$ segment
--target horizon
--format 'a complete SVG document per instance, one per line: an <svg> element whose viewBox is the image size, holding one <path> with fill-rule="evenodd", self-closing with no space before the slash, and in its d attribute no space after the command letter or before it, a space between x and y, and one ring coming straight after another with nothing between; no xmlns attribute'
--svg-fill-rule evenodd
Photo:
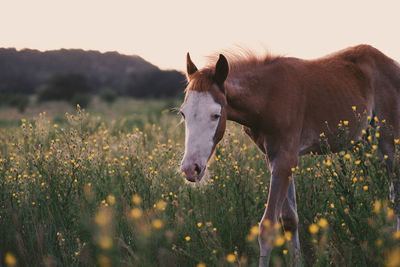
<svg viewBox="0 0 400 267"><path fill-rule="evenodd" d="M199 3L175 0L167 2L148 1L144 2L118 0L112 4L105 1L61 1L41 0L33 2L25 0L21 0L1 4L0 15L0 31L2 35L0 47L10 47L20 50L25 48L42 51L64 49L94 50L101 52L117 52L121 54L138 56L162 69L173 69L184 71L186 66L185 55L189 51L195 64L201 68L206 63L206 56L225 50L233 50L238 46L246 48L258 54L269 53L308 59L315 58L352 46L364 43L372 45L393 59L400 61L400 38L395 35L400 24L400 3L389 1L379 4L369 1L346 1L324 2L316 0L309 0L301 2L282 1L278 3L266 3L262 1L251 1L245 4L225 0L215 3L210 0Z"/></svg>

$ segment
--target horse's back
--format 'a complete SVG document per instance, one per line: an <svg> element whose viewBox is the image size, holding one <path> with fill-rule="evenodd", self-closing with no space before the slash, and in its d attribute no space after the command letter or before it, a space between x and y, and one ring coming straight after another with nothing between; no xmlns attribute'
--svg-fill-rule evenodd
<svg viewBox="0 0 400 267"><path fill-rule="evenodd" d="M400 104L400 70L395 61L386 56L378 50L368 45L361 45L340 51L323 58L304 62L308 67L302 79L303 91L306 96L302 135L302 153L314 150L320 146L315 143L321 133L331 137L330 144L334 150L335 146L333 141L339 132L338 125L345 121L349 130L349 138L354 140L361 135L361 130L368 126L367 117L375 115L390 122L394 127L395 131L399 132Z"/></svg>
<svg viewBox="0 0 400 267"><path fill-rule="evenodd" d="M251 94L247 95L250 104L249 108L257 107L255 115L262 114L262 118L252 127L250 135L260 147L264 144L257 139L255 134L258 130L268 136L269 142L285 142L292 140L300 145L300 154L320 150L320 137L322 133L327 136L333 150L342 148L334 145L339 131L339 125L348 129L348 139L356 140L368 126L368 116L372 117L376 115L381 119L385 119L394 126L394 130L400 133L399 121L400 115L400 69L396 62L371 46L361 45L343 50L316 60L306 60L295 58L279 57L244 72L243 76L248 77L247 82L252 88Z"/></svg>
<svg viewBox="0 0 400 267"><path fill-rule="evenodd" d="M377 90L377 93L388 88L393 87L400 93L400 64L377 49L369 45L359 45L345 49L326 57L326 59L335 58L347 62L354 63L363 73L366 76L371 80L372 86Z"/></svg>

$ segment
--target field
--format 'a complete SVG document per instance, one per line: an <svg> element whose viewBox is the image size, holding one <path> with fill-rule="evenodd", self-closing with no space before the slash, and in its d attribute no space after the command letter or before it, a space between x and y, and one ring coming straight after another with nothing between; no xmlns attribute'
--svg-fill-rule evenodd
<svg viewBox="0 0 400 267"><path fill-rule="evenodd" d="M0 266L256 266L258 259L257 225L265 209L269 187L269 173L264 156L242 132L241 127L233 123L228 124L227 131L209 165L207 177L201 184L187 184L178 170L184 147L184 126L173 107L179 107L179 100L162 101L150 100L144 101L120 99L110 107L98 101L86 111L58 103L28 109L26 114L20 115L12 110L0 109ZM378 158L379 129L372 128L368 130L369 136L347 151L324 156L310 155L303 157L295 171L295 180L304 266L400 266L400 232L394 232L395 218L389 195L389 186L384 165ZM289 237L278 224L275 245L272 256L272 266L288 266L291 262ZM338 126L346 130L346 122Z"/></svg>

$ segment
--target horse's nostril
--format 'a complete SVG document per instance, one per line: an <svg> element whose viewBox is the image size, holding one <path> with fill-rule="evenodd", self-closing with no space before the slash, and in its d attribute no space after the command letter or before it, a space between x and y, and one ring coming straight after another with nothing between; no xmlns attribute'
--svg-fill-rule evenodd
<svg viewBox="0 0 400 267"><path fill-rule="evenodd" d="M201 167L200 169L199 165L195 164L195 171L196 175L199 175L201 171Z"/></svg>

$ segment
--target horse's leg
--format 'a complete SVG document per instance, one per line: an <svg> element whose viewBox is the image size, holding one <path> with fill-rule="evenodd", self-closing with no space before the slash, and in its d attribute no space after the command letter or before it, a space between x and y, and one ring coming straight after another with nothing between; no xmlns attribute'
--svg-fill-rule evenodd
<svg viewBox="0 0 400 267"><path fill-rule="evenodd" d="M287 196L284 202L281 213L281 217L283 224L284 230L291 233L292 249L292 256L295 258L293 262L293 266L301 266L301 252L299 239L298 224L298 218L296 200L295 188L293 180L293 174L291 179L288 191Z"/></svg>
<svg viewBox="0 0 400 267"><path fill-rule="evenodd" d="M397 218L397 225L396 230L400 232L400 173L398 167L400 162L394 162L395 158L395 150L394 139L393 134L388 133L385 129L382 132L382 137L379 146L380 153L383 157L383 155L387 155L386 163L389 181L391 181L390 190L390 197L394 204L394 212Z"/></svg>
<svg viewBox="0 0 400 267"><path fill-rule="evenodd" d="M400 139L400 81L399 77L400 74L399 69L393 70L396 74L392 77L396 77L389 80L376 80L375 83L376 90L375 101L375 111L377 116L381 121L386 120L386 123L381 123L380 131L379 150L382 156L386 155L388 156L386 160L388 173L388 177L391 182L390 189L390 196L394 206L394 212L397 218L397 231L400 231L400 173L399 166L400 162L395 154L396 150L394 139Z"/></svg>
<svg viewBox="0 0 400 267"><path fill-rule="evenodd" d="M390 186L390 191L391 199L394 203L394 211L396 215L397 219L397 225L396 230L399 231L400 231L400 181L398 176L397 175L397 179L393 179Z"/></svg>
<svg viewBox="0 0 400 267"><path fill-rule="evenodd" d="M268 266L269 262L270 254L274 245L274 228L278 221L279 216L281 212L283 204L286 198L290 183L292 173L291 169L297 165L297 153L288 152L284 150L277 152L273 157L269 157L270 163L271 175L270 188L267 206L260 224L259 238L260 252L260 259L259 266Z"/></svg>

